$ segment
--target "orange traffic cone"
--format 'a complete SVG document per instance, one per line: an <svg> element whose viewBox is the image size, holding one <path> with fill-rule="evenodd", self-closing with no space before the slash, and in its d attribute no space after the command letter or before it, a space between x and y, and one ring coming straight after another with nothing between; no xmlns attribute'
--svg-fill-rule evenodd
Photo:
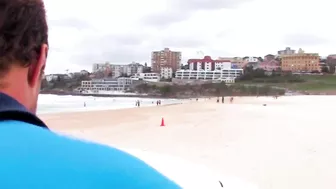
<svg viewBox="0 0 336 189"><path fill-rule="evenodd" d="M165 126L164 119L165 118L162 118L161 123L161 125L159 126L164 127Z"/></svg>

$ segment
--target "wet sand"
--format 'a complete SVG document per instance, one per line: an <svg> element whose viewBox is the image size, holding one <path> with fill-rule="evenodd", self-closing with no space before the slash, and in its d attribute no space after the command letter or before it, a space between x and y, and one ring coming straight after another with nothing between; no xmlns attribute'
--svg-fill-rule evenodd
<svg viewBox="0 0 336 189"><path fill-rule="evenodd" d="M117 110L89 112L43 115L42 118L54 131L68 134L121 148L139 149L183 158L196 163L205 165L211 169L219 172L223 175L234 176L258 186L262 189L295 189L302 188L309 189L318 188L329 189L336 187L334 172L336 168L335 158L336 140L336 128L334 124L333 109L328 102L324 105L331 110L323 109L322 103L317 107L312 106L312 101L307 98L307 106L304 98L312 97L281 97L276 100L270 97L237 97L232 105L226 97L225 104L216 103L216 99L195 101L189 103L177 105L153 107L146 107ZM166 127L160 127L162 117L165 122ZM326 116L322 117L322 111Z"/></svg>

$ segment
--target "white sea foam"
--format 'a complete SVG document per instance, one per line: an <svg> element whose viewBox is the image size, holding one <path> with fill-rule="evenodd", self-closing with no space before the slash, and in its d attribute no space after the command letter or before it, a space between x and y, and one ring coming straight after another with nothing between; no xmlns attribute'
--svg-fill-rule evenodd
<svg viewBox="0 0 336 189"><path fill-rule="evenodd" d="M43 94L39 96L38 105L38 114L52 113L65 112L77 112L84 111L105 110L116 109L131 108L135 107L135 101L140 100L140 106L156 106L156 99L145 98L129 97L103 97L81 96L68 96L48 95ZM173 104L180 103L183 101L176 99L160 99L163 105L166 104ZM86 107L83 106L85 102Z"/></svg>

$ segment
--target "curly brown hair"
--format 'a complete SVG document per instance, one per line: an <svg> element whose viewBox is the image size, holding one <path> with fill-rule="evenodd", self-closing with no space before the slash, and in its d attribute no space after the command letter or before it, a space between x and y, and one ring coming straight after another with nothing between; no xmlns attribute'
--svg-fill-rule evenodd
<svg viewBox="0 0 336 189"><path fill-rule="evenodd" d="M46 13L43 0L0 0L0 77L5 75L12 64L18 64L25 67L29 66L32 64L36 63L40 55L40 49L43 44L48 44L48 26L46 20Z"/></svg>

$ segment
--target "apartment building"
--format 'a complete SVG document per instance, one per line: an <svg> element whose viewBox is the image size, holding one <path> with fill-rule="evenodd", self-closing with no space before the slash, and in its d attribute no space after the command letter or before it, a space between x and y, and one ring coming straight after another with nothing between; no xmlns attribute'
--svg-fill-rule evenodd
<svg viewBox="0 0 336 189"><path fill-rule="evenodd" d="M233 64L230 61L232 60L225 59L221 59L213 60L210 56L206 56L202 59L189 59L188 62L189 66L189 70L180 70L176 72L176 76L175 77L176 79L187 80L210 80L214 82L217 81L224 81L227 83L234 83L236 78L243 74L243 69L241 69L237 68L237 65Z"/></svg>
<svg viewBox="0 0 336 189"><path fill-rule="evenodd" d="M92 91L98 93L102 91L124 91L128 89L131 85L133 81L131 78L120 78L116 79L110 78L106 78L108 79L96 79L88 81L82 81L81 86L81 90L90 91Z"/></svg>
<svg viewBox="0 0 336 189"><path fill-rule="evenodd" d="M292 54L282 55L282 61L281 68L283 71L300 72L305 72L320 71L320 67L319 62L320 57L319 57L318 53L306 53L301 49L297 52L299 53Z"/></svg>
<svg viewBox="0 0 336 189"><path fill-rule="evenodd" d="M232 65L230 60L222 59L221 60L219 59L215 60L213 59L209 56L204 56L204 58L202 59L189 59L188 62L190 71L191 70L202 70L209 71L227 69L231 69L231 67Z"/></svg>
<svg viewBox="0 0 336 189"><path fill-rule="evenodd" d="M292 55L296 53L296 51L291 49L290 47L286 47L286 48L287 49L278 51L278 56L287 55Z"/></svg>
<svg viewBox="0 0 336 189"><path fill-rule="evenodd" d="M223 81L227 83L234 83L236 78L242 75L243 73L243 69L234 69L228 68L230 69L215 70L211 71L197 70L180 70L176 72L176 76L175 77L176 79L187 80L209 80L214 82L219 81Z"/></svg>
<svg viewBox="0 0 336 189"><path fill-rule="evenodd" d="M110 77L114 78L122 76L131 76L135 74L142 73L143 73L144 67L142 64L134 62L131 63L126 65L115 64L111 64L107 62L103 64L94 64L93 67L93 73L101 72L104 73L104 77Z"/></svg>
<svg viewBox="0 0 336 189"><path fill-rule="evenodd" d="M173 77L173 72L172 68L168 67L161 67L161 75L160 73L161 78L165 79L169 79Z"/></svg>
<svg viewBox="0 0 336 189"><path fill-rule="evenodd" d="M143 73L144 69L144 66L142 64L134 62L131 63L127 65L126 66L125 70L124 70L127 76L131 76L135 74Z"/></svg>
<svg viewBox="0 0 336 189"><path fill-rule="evenodd" d="M232 63L232 65L236 65L237 68L243 68L248 62L248 60L245 60L241 57L218 57L218 60L225 60Z"/></svg>
<svg viewBox="0 0 336 189"><path fill-rule="evenodd" d="M136 75L129 77L133 80L140 80L148 82L159 82L160 80L160 75L157 73L140 73L138 74L134 74Z"/></svg>
<svg viewBox="0 0 336 189"><path fill-rule="evenodd" d="M108 62L104 62L106 63L94 63L92 66L92 71L93 73L97 72L104 71L110 67L110 63Z"/></svg>
<svg viewBox="0 0 336 189"><path fill-rule="evenodd" d="M181 52L176 51L172 51L168 48L166 48L160 51L153 51L151 55L152 71L156 73L160 73L162 67L167 67L172 68L173 72L177 71L180 67L181 63Z"/></svg>

